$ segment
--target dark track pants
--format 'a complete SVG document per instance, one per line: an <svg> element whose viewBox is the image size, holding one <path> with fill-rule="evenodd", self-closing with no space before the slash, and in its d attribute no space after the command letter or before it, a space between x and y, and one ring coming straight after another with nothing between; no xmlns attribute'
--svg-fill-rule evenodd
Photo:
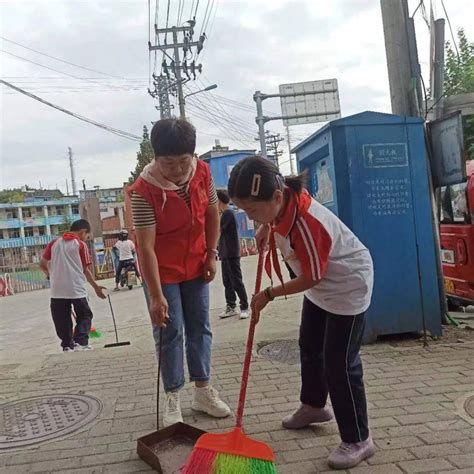
<svg viewBox="0 0 474 474"><path fill-rule="evenodd" d="M325 407L329 392L342 441L350 443L367 440L369 434L368 425L366 396L363 379L363 368L359 353L365 324L364 313L353 316L331 314L318 307L305 297L303 304L299 343L301 358L301 374L302 382L300 399L302 403L316 407Z"/></svg>
<svg viewBox="0 0 474 474"><path fill-rule="evenodd" d="M236 258L223 259L221 267L222 269L222 277L225 290L225 296L227 305L233 308L236 306L236 292L240 301L240 307L243 311L248 309L248 301L247 294L243 282L239 256Z"/></svg>
<svg viewBox="0 0 474 474"><path fill-rule="evenodd" d="M91 322L93 315L86 298L74 299L67 299L51 298L51 312L57 335L61 340L61 346L73 348L75 342L81 345L87 345L89 338L89 332L91 328ZM76 324L74 330L73 327L72 313L71 309L73 306L76 317Z"/></svg>

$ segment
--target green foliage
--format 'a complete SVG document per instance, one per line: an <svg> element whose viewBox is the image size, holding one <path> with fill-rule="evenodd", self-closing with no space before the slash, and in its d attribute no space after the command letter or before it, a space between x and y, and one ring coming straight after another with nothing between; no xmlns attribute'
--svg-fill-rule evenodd
<svg viewBox="0 0 474 474"><path fill-rule="evenodd" d="M474 92L474 43L469 42L463 29L458 29L458 41L459 57L451 46L450 41L446 42L445 74L444 85L444 94L447 96ZM463 116L463 123L464 145L467 160L474 160L474 114L467 116Z"/></svg>
<svg viewBox="0 0 474 474"><path fill-rule="evenodd" d="M474 92L474 43L469 42L463 29L458 29L458 41L459 57L452 47L449 41L446 42L446 48L444 88L444 92L446 96Z"/></svg>
<svg viewBox="0 0 474 474"><path fill-rule="evenodd" d="M67 206L65 209L66 212L63 217L63 221L58 227L59 233L63 233L69 231L71 226L73 222L73 218L72 217L69 213Z"/></svg>
<svg viewBox="0 0 474 474"><path fill-rule="evenodd" d="M130 185L138 178L144 167L148 164L153 160L154 156L147 127L145 125L143 128L143 137L141 142L139 151L137 153L137 163L134 171L132 171L129 180Z"/></svg>
<svg viewBox="0 0 474 474"><path fill-rule="evenodd" d="M17 188L0 190L0 203L21 203L25 201L25 197L47 196L53 199L63 197L63 193L59 190L36 190L25 186L24 190L21 188Z"/></svg>
<svg viewBox="0 0 474 474"><path fill-rule="evenodd" d="M470 115L462 117L463 122L464 146L467 160L474 160L474 115Z"/></svg>
<svg viewBox="0 0 474 474"><path fill-rule="evenodd" d="M22 189L15 188L17 189L8 189L0 190L0 203L20 203L24 201L24 193L20 190Z"/></svg>

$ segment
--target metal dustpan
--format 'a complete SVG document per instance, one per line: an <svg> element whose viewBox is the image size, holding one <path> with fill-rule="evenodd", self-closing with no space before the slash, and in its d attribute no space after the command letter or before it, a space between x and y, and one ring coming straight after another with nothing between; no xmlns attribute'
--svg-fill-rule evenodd
<svg viewBox="0 0 474 474"><path fill-rule="evenodd" d="M160 430L159 416L160 382L161 358L162 336L162 329L160 329L160 336L158 364L157 389L157 431L150 433L137 439L137 453L140 458L159 473L164 474L179 474L186 463L198 438L206 432L187 424L180 422Z"/></svg>

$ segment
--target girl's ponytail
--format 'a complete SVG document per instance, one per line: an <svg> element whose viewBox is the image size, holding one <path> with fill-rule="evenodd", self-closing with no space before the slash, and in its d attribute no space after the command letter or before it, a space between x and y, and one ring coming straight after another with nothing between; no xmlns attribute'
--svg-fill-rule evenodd
<svg viewBox="0 0 474 474"><path fill-rule="evenodd" d="M307 179L307 174L306 169L304 172L298 175L290 176L285 177L284 180L285 185L287 186L294 191L294 192L298 194L302 192L305 186Z"/></svg>

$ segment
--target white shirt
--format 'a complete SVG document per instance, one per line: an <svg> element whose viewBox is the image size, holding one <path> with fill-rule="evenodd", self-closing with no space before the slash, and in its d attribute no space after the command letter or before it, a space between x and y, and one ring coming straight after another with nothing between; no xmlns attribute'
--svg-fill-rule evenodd
<svg viewBox="0 0 474 474"><path fill-rule="evenodd" d="M135 246L132 240L128 240L124 241L118 240L114 246L114 247L118 249L119 253L119 259L120 261L133 259L134 257L133 255L135 251Z"/></svg>
<svg viewBox="0 0 474 474"><path fill-rule="evenodd" d="M305 296L316 305L329 312L341 315L355 315L366 311L370 305L373 285L373 264L369 251L340 219L328 209L313 199L307 194L302 194L298 203L293 196L290 200L282 222L275 229L275 241L285 260L297 276L303 274L319 283L305 292Z"/></svg>
<svg viewBox="0 0 474 474"><path fill-rule="evenodd" d="M84 268L92 263L86 244L77 238L67 238L61 237L51 242L46 249L43 256L45 259L50 261L50 278L51 298L68 299L78 299L87 297L87 293L86 286L87 280L84 274Z"/></svg>

